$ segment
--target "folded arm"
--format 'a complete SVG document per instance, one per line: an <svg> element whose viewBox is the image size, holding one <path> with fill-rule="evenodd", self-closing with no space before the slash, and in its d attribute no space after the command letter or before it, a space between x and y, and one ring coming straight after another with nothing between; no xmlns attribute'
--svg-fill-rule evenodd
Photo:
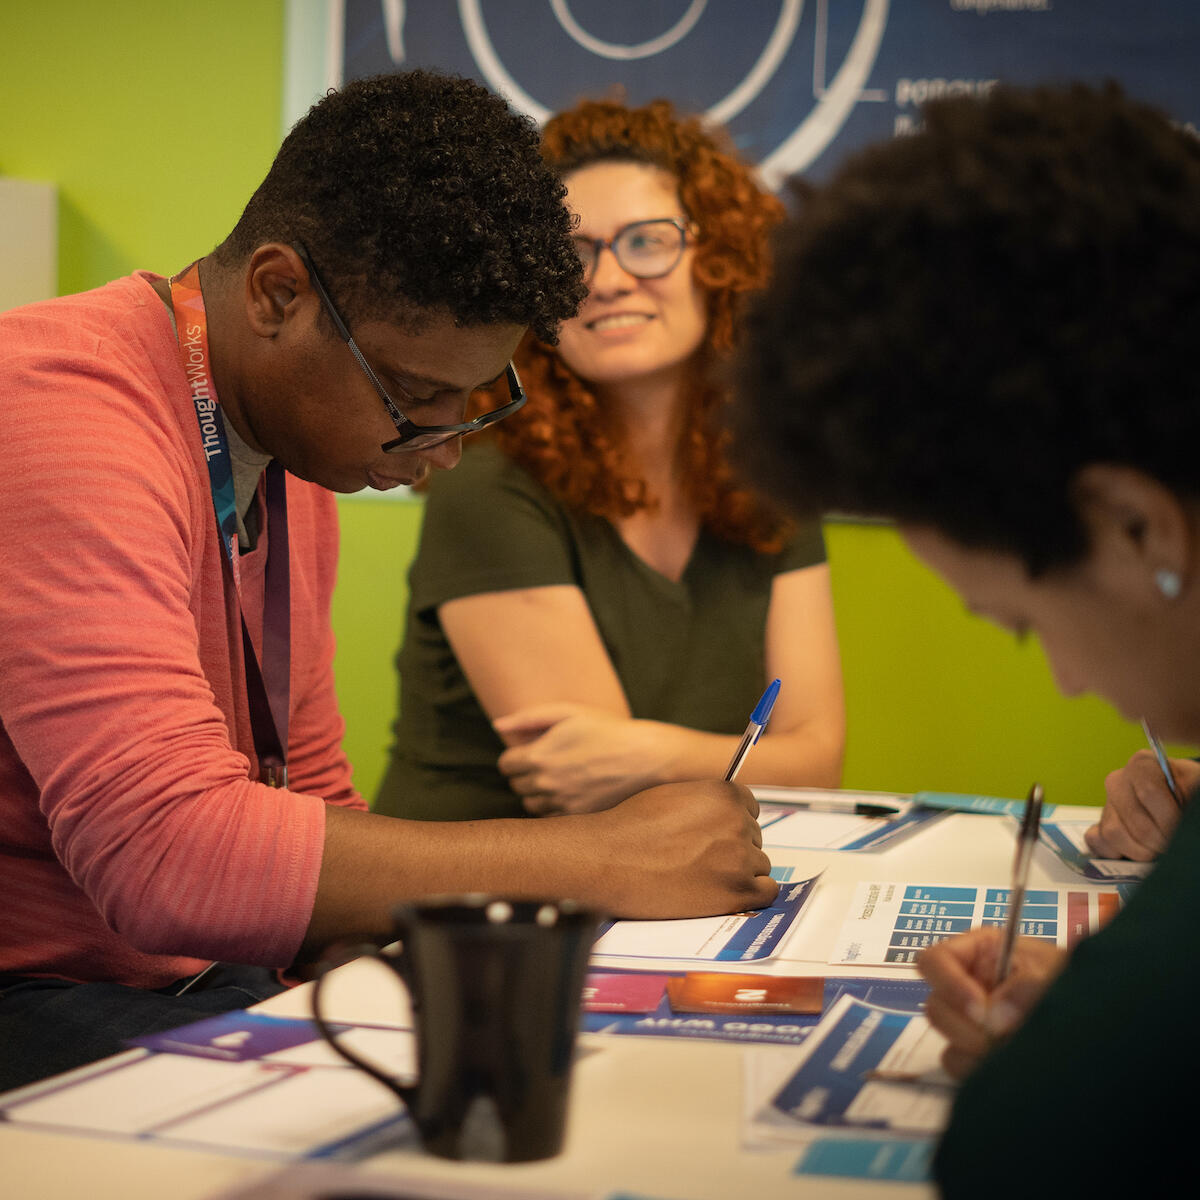
<svg viewBox="0 0 1200 1200"><path fill-rule="evenodd" d="M668 723L634 719L582 592L572 585L479 594L447 602L439 610L443 628L479 700L509 747L498 763L531 812L583 812L609 806L638 788L681 780L722 777L741 734L715 734ZM740 782L837 786L844 740L842 685L827 567L820 565L782 573L773 582L765 635L766 681L779 676L784 682L770 725L740 776Z"/></svg>

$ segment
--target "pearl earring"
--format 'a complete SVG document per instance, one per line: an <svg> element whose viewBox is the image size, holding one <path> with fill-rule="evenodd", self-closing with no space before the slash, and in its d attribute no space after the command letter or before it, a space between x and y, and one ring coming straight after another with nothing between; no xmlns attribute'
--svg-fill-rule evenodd
<svg viewBox="0 0 1200 1200"><path fill-rule="evenodd" d="M1178 598L1182 589L1182 583L1180 575L1175 571L1168 568L1158 568L1154 574L1154 580L1157 587L1164 598L1171 600Z"/></svg>

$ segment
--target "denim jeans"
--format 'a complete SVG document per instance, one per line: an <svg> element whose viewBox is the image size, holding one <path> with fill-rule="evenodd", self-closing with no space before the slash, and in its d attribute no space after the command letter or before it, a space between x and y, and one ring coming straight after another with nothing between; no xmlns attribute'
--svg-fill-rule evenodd
<svg viewBox="0 0 1200 1200"><path fill-rule="evenodd" d="M177 993L190 982L183 979L158 990L146 990L107 982L85 983L0 975L0 1092L124 1051L126 1039L174 1028L221 1013L244 1008L285 990L273 971L263 968L218 963L182 995Z"/></svg>

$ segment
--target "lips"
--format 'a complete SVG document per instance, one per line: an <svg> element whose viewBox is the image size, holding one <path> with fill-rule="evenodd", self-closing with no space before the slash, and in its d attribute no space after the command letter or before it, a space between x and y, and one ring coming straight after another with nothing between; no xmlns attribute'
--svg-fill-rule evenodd
<svg viewBox="0 0 1200 1200"><path fill-rule="evenodd" d="M654 319L650 314L629 312L621 312L602 315L585 322L586 327L593 332L601 332L623 330L639 327L648 323Z"/></svg>

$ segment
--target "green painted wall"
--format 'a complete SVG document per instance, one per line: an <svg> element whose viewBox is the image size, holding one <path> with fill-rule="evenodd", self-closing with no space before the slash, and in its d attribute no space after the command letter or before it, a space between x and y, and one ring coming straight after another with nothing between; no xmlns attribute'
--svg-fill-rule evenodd
<svg viewBox="0 0 1200 1200"><path fill-rule="evenodd" d="M225 236L268 167L280 140L284 0L210 0L187 4L171 0L57 0L49 5L8 0L0 5L0 173L53 182L60 188L59 283L63 293L96 286L139 267L170 272L199 257Z"/></svg>
<svg viewBox="0 0 1200 1200"><path fill-rule="evenodd" d="M1058 694L1037 643L1023 643L965 612L956 594L913 558L890 527L836 522L826 527L847 693L848 739L844 781L847 786L872 790L948 790L1022 797L1033 779L1042 781L1049 799L1061 803L1102 803L1104 775L1143 744L1140 728L1121 720L1108 705L1091 696L1066 701ZM339 685L349 726L347 744L360 784L370 795L382 772L396 689L390 658L398 645L407 591L404 574L419 532L420 502L354 498L342 504L343 558L334 616L339 632Z"/></svg>
<svg viewBox="0 0 1200 1200"><path fill-rule="evenodd" d="M139 267L174 271L222 239L269 163L280 138L284 0L212 0L188 6L163 0L61 0L53 5L0 4L0 173L53 181L60 187L60 291L79 291ZM1052 801L1097 802L1104 774L1141 744L1140 732L1095 699L1065 701L1056 695L1040 653L967 616L950 592L912 559L887 527L831 525L829 539L848 695L847 786L877 789L940 788L1019 796L1038 777ZM391 660L400 631L406 594L405 573L419 526L420 506L414 502L351 497L343 502L343 557L334 613L339 639L338 686L348 724L347 743L361 790L371 795L382 770L395 699Z"/></svg>

